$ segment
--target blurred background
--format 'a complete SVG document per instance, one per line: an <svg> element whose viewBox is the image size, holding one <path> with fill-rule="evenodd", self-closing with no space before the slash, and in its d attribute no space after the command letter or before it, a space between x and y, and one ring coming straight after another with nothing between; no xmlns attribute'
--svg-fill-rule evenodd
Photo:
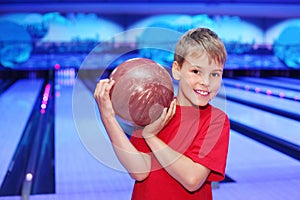
<svg viewBox="0 0 300 200"><path fill-rule="evenodd" d="M228 113L231 124L231 134L227 168L225 180L214 184L214 199L300 199L300 123L300 0L130 0L126 1L118 0L1 0L0 5L0 187L0 199L130 199L133 182L120 166L110 146L93 101L93 91L98 80L108 76L115 67L129 58L140 57L149 58L159 63L169 71L172 63L175 45L181 35L191 28L206 27L216 32L225 44L228 56L224 71L222 88L213 103ZM123 124L125 131L130 135L131 128Z"/></svg>

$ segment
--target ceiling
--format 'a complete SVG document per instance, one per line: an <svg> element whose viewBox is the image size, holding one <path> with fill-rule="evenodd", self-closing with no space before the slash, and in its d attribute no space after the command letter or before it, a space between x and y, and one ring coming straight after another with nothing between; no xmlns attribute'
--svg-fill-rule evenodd
<svg viewBox="0 0 300 200"><path fill-rule="evenodd" d="M23 12L37 12L41 13L52 12L59 12L63 13L72 12L91 12L103 14L167 14L171 13L196 14L221 15L234 15L250 17L286 18L291 18L300 17L300 0L125 0L127 1L121 0L0 0L0 13Z"/></svg>
<svg viewBox="0 0 300 200"><path fill-rule="evenodd" d="M85 3L92 3L90 2L96 3L94 2L101 3L143 3L141 2L150 3L208 3L212 4L219 3L257 3L284 4L299 4L300 0L125 0L127 1L121 0L2 0L0 3L2 4L23 3L36 3L40 4L45 3L74 3L78 2Z"/></svg>

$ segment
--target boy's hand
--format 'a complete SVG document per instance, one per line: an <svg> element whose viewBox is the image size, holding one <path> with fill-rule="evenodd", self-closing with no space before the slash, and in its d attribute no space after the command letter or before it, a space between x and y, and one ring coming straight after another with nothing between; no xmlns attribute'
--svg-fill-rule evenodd
<svg viewBox="0 0 300 200"><path fill-rule="evenodd" d="M114 116L115 114L110 97L110 91L112 87L115 82L114 80L106 79L102 80L100 80L97 84L96 88L94 92L94 97L96 101L100 112L102 116Z"/></svg>
<svg viewBox="0 0 300 200"><path fill-rule="evenodd" d="M143 129L142 136L145 138L153 136L159 133L170 121L173 117L176 111L176 99L174 99L171 103L169 108L164 108L164 109L160 117L156 120L150 124L144 127L146 128Z"/></svg>

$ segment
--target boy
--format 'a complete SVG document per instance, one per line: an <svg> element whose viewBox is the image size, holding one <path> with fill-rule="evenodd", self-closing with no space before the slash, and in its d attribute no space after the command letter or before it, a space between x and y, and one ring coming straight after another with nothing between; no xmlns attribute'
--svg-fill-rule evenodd
<svg viewBox="0 0 300 200"><path fill-rule="evenodd" d="M172 72L173 78L178 81L178 92L176 97L172 102L169 108L165 108L159 119L141 129L134 132L129 141L116 119L108 93L114 84L114 80L101 80L97 85L94 95L97 102L101 117L119 160L135 181L132 198L140 200L175 199L185 200L192 199L203 199L208 200L212 199L211 181L219 181L224 178L229 139L229 121L227 115L222 111L208 104L216 95L221 84L223 69L227 56L225 48L222 42L215 33L206 28L197 28L189 31L182 36L176 46Z"/></svg>

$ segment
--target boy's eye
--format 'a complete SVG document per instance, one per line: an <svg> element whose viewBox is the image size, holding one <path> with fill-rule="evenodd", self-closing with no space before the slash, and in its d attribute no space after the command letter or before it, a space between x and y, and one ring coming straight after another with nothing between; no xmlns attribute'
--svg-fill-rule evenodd
<svg viewBox="0 0 300 200"><path fill-rule="evenodd" d="M220 73L212 73L212 75L211 73L212 77L220 77Z"/></svg>
<svg viewBox="0 0 300 200"><path fill-rule="evenodd" d="M193 71L194 74L199 74L201 72L199 70L195 69Z"/></svg>

